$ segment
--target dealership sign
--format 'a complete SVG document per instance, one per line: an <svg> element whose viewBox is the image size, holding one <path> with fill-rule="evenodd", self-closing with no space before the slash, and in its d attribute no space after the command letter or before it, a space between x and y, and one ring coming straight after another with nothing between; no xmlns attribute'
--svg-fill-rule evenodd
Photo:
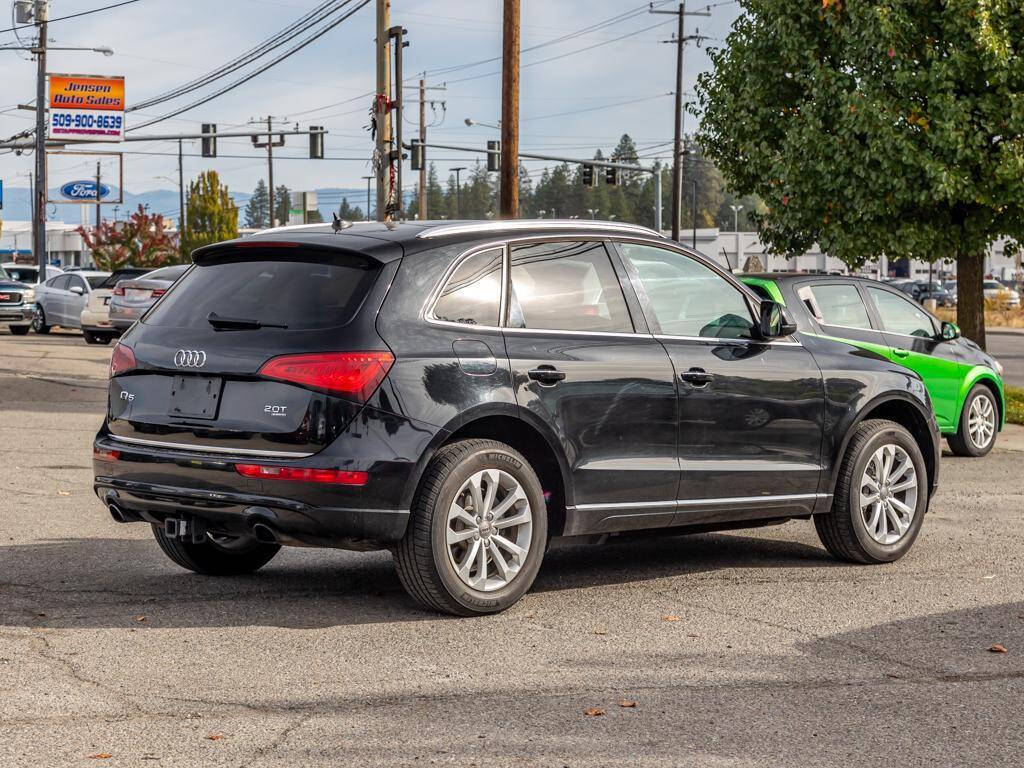
<svg viewBox="0 0 1024 768"><path fill-rule="evenodd" d="M122 141L124 133L125 90L123 77L110 77L91 75L75 75L49 74L49 121L48 134L50 138L73 141Z"/></svg>
<svg viewBox="0 0 1024 768"><path fill-rule="evenodd" d="M60 187L60 194L67 199L75 201L91 201L102 200L109 197L112 191L110 187L104 184L99 184L99 195L97 195L96 188L96 182L92 180L81 180L66 183Z"/></svg>

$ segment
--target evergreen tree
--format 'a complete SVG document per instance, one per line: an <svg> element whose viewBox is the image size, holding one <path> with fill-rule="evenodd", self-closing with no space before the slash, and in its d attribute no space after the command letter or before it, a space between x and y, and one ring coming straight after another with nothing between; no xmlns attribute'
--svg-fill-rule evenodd
<svg viewBox="0 0 1024 768"><path fill-rule="evenodd" d="M194 250L202 246L238 237L238 209L229 195L227 187L221 184L217 172L212 170L201 173L197 179L189 184L186 209L188 225L183 245L183 255L188 255Z"/></svg>
<svg viewBox="0 0 1024 768"><path fill-rule="evenodd" d="M265 183L261 178L257 183L252 195L246 205L244 214L245 218L245 226L251 228L264 228L268 226L269 214L269 200L267 188Z"/></svg>
<svg viewBox="0 0 1024 768"><path fill-rule="evenodd" d="M444 192L439 182L436 167L432 162L429 166L426 191L427 205L427 219L439 219L447 210Z"/></svg>
<svg viewBox="0 0 1024 768"><path fill-rule="evenodd" d="M276 187L274 195L274 217L277 221L271 225L282 226L288 224L289 213L291 206L291 193L288 187L284 185L280 185Z"/></svg>
<svg viewBox="0 0 1024 768"><path fill-rule="evenodd" d="M338 213L340 219L344 221L361 221L364 217L363 213L359 207L353 207L348 203L347 198L343 198Z"/></svg>

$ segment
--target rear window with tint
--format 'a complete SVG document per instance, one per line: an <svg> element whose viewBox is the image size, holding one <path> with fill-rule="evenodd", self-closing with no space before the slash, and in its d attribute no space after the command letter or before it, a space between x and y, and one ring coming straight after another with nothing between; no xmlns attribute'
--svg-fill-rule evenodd
<svg viewBox="0 0 1024 768"><path fill-rule="evenodd" d="M189 265L176 265L174 266L161 268L142 275L141 279L152 280L166 280L173 281L180 277L187 270Z"/></svg>
<svg viewBox="0 0 1024 768"><path fill-rule="evenodd" d="M375 261L340 254L323 258L310 254L307 259L299 252L284 258L224 258L194 267L155 307L143 322L150 325L174 327L209 327L207 318L212 311L222 318L251 320L303 330L329 328L345 324L351 320L376 277L379 266Z"/></svg>

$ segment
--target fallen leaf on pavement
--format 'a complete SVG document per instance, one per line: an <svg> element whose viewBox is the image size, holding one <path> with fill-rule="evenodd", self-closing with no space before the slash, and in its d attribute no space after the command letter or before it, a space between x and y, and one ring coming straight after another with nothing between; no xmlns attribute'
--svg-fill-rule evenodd
<svg viewBox="0 0 1024 768"><path fill-rule="evenodd" d="M594 632L595 635L605 635L607 634L607 630L603 629L595 629Z"/></svg>
<svg viewBox="0 0 1024 768"><path fill-rule="evenodd" d="M637 702L631 700L623 699L618 702L619 706L623 708L634 708L637 706Z"/></svg>
<svg viewBox="0 0 1024 768"><path fill-rule="evenodd" d="M58 490L56 495L63 496L70 496L72 492L68 491Z"/></svg>
<svg viewBox="0 0 1024 768"><path fill-rule="evenodd" d="M144 615L138 615L133 617L133 621L141 623L146 621L146 616Z"/></svg>
<svg viewBox="0 0 1024 768"><path fill-rule="evenodd" d="M993 653L1008 653L1006 647L1000 644L996 643L991 646L988 650Z"/></svg>
<svg viewBox="0 0 1024 768"><path fill-rule="evenodd" d="M91 755L87 756L87 759L93 759L104 760L109 759L113 757L113 755L109 753L98 753Z"/></svg>
<svg viewBox="0 0 1024 768"><path fill-rule="evenodd" d="M681 617L677 615L666 615L663 617L663 621L670 622L677 622L681 620Z"/></svg>
<svg viewBox="0 0 1024 768"><path fill-rule="evenodd" d="M223 739L223 734L219 733L211 733L204 737L205 739L214 741Z"/></svg>
<svg viewBox="0 0 1024 768"><path fill-rule="evenodd" d="M598 707L591 707L584 710L584 714L590 717L603 716L605 713L605 709Z"/></svg>

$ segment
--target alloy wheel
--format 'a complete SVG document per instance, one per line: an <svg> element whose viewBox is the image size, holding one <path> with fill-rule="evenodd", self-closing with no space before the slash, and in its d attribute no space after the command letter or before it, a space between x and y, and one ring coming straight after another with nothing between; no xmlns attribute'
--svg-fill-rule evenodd
<svg viewBox="0 0 1024 768"><path fill-rule="evenodd" d="M473 589L486 592L502 589L513 580L525 564L530 548L533 524L532 510L525 492L517 479L507 472L495 469L486 469L476 472L462 484L448 511L445 532L449 560L460 580Z"/></svg>
<svg viewBox="0 0 1024 768"><path fill-rule="evenodd" d="M973 444L979 449L987 447L995 434L996 420L995 408L991 399L986 394L979 394L973 401L968 412L968 433Z"/></svg>
<svg viewBox="0 0 1024 768"><path fill-rule="evenodd" d="M895 444L885 444L876 450L867 463L860 485L860 509L867 533L877 542L884 545L894 544L904 536L911 526L916 512L918 493L918 479L912 459L904 449Z"/></svg>

